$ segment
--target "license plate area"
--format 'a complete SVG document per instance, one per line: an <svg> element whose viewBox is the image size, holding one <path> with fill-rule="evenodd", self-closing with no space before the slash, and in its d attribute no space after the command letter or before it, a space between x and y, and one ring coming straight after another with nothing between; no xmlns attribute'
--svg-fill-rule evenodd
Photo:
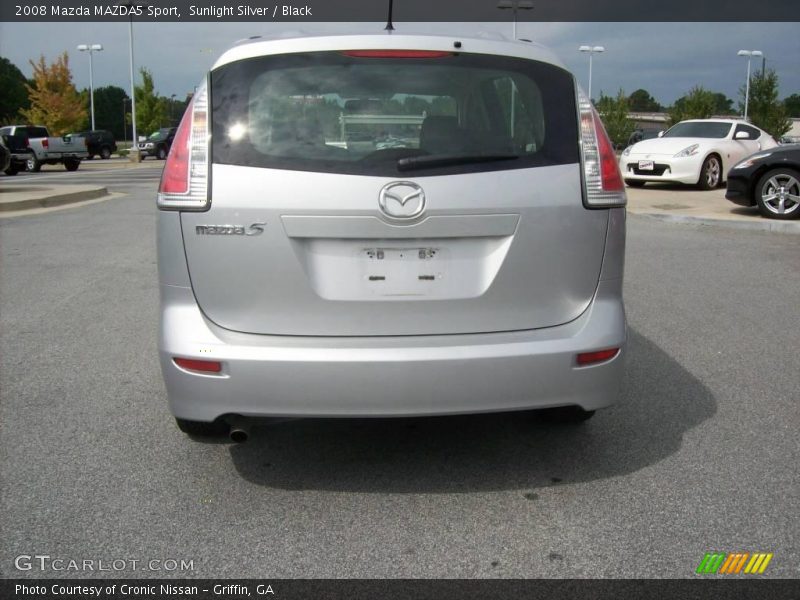
<svg viewBox="0 0 800 600"><path fill-rule="evenodd" d="M419 240L359 240L302 238L294 241L295 249L302 262L312 288L322 299L340 301L401 301L473 298L483 295L491 284L502 264L511 242L511 236L493 237L442 238Z"/></svg>
<svg viewBox="0 0 800 600"><path fill-rule="evenodd" d="M644 171L653 171L655 167L654 166L654 160L639 160L638 163L638 169Z"/></svg>
<svg viewBox="0 0 800 600"><path fill-rule="evenodd" d="M445 261L443 257L449 254L447 248L425 246L413 247L369 247L362 250L363 267L365 271L362 277L364 281L375 284L375 290L382 295L408 296L429 295L429 286L442 279L445 275L443 271Z"/></svg>

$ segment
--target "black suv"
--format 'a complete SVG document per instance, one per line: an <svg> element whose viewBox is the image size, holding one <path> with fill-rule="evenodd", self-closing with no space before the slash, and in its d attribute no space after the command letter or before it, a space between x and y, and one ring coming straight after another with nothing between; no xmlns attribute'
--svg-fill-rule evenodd
<svg viewBox="0 0 800 600"><path fill-rule="evenodd" d="M111 155L117 151L117 147L114 136L110 131L104 130L96 130L92 131L83 131L71 135L84 137L87 142L87 149L89 153L89 159L99 156L103 159L109 159Z"/></svg>
<svg viewBox="0 0 800 600"><path fill-rule="evenodd" d="M163 161L167 156L178 128L172 128L162 128L152 134L144 141L138 143L138 148L143 158L147 156L154 156Z"/></svg>

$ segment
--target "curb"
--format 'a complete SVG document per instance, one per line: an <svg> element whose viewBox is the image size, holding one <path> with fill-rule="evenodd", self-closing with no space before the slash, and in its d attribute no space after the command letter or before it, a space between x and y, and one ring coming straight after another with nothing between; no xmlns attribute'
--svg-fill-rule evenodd
<svg viewBox="0 0 800 600"><path fill-rule="evenodd" d="M712 226L721 226L739 230L762 231L787 234L800 234L800 222L769 220L758 217L762 220L750 222L726 219L719 219L689 215L683 215L641 212L633 212L628 209L628 215L665 222Z"/></svg>
<svg viewBox="0 0 800 600"><path fill-rule="evenodd" d="M40 208L48 208L70 204L103 197L109 195L107 188L102 187L92 189L58 194L48 195L36 198L30 198L14 201L0 202L0 212L16 211Z"/></svg>

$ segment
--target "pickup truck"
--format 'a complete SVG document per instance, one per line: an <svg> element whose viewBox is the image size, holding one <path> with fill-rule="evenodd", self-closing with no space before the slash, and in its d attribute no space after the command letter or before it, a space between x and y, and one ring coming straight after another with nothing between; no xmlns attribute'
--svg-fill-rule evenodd
<svg viewBox="0 0 800 600"><path fill-rule="evenodd" d="M11 125L0 128L0 134L24 140L26 146L29 150L26 161L27 171L38 172L44 164L63 164L68 171L78 170L81 160L89 157L86 139L78 136L51 137L45 126L33 126Z"/></svg>

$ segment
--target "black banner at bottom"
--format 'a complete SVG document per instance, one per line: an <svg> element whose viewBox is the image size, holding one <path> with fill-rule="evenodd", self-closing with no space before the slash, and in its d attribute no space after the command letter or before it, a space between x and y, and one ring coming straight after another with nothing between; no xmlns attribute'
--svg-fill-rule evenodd
<svg viewBox="0 0 800 600"><path fill-rule="evenodd" d="M520 599L609 599L688 600L714 598L729 600L770 599L780 600L798 598L799 581L793 580L744 579L714 579L656 580L594 580L588 579L566 580L514 580L506 579L484 580L424 580L420 579L364 580L321 579L301 580L274 579L218 580L186 580L60 579L56 580L16 579L0 580L0 596L3 600L42 599L65 600L220 600L268 599L291 600L365 600L401 599L405 600Z"/></svg>

